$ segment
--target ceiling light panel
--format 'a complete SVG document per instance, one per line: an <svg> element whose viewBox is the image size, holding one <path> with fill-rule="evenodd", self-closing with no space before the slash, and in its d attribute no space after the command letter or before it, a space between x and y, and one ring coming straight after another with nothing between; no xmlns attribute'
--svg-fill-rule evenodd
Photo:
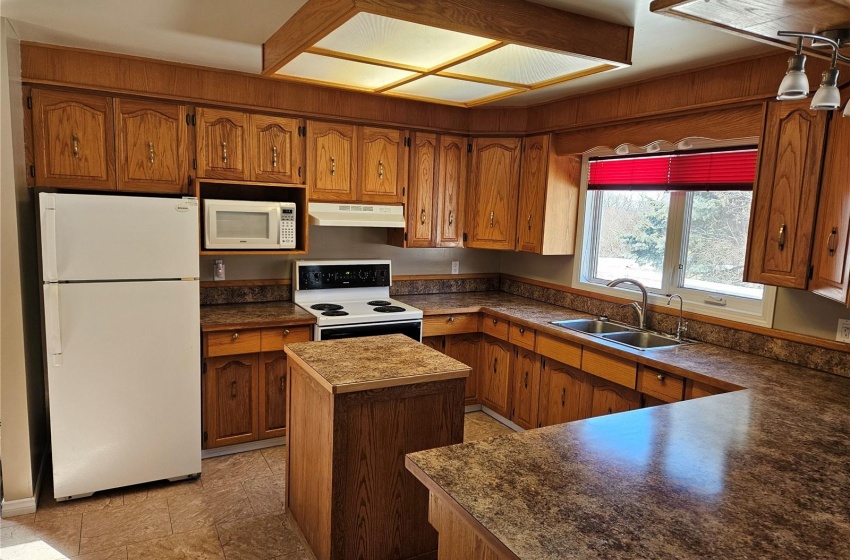
<svg viewBox="0 0 850 560"><path fill-rule="evenodd" d="M552 81L567 76L588 71L602 66L599 62L575 56L510 44L446 69L444 74L462 75L529 86Z"/></svg>
<svg viewBox="0 0 850 560"><path fill-rule="evenodd" d="M385 67L364 63L322 56L309 53L302 53L278 71L278 75L312 81L338 85L360 89L374 90L414 76L414 72Z"/></svg>
<svg viewBox="0 0 850 560"><path fill-rule="evenodd" d="M315 44L317 48L375 60L379 60L422 69L434 68L492 44L493 40L367 13L362 11L350 19Z"/></svg>
<svg viewBox="0 0 850 560"><path fill-rule="evenodd" d="M465 104L515 91L512 88L438 76L428 75L386 91L386 93L452 103Z"/></svg>

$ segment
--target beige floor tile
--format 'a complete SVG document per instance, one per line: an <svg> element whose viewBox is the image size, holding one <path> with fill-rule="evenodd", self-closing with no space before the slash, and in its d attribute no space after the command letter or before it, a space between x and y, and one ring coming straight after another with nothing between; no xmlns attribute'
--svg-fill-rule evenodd
<svg viewBox="0 0 850 560"><path fill-rule="evenodd" d="M215 527L206 527L197 530L134 544L128 545L128 560L213 560L225 558Z"/></svg>
<svg viewBox="0 0 850 560"><path fill-rule="evenodd" d="M304 550L276 557L271 560L313 560L309 553Z"/></svg>
<svg viewBox="0 0 850 560"><path fill-rule="evenodd" d="M284 512L284 479L280 476L275 476L252 480L243 482L243 486L255 514L259 515Z"/></svg>
<svg viewBox="0 0 850 560"><path fill-rule="evenodd" d="M83 513L80 553L87 553L105 550L125 545L170 535L172 531L167 499L160 498L94 512Z"/></svg>
<svg viewBox="0 0 850 560"><path fill-rule="evenodd" d="M171 522L174 533L181 533L233 520L248 518L255 515L247 496L246 492L241 483L245 478L236 478L237 485L218 486L211 488L204 487L201 491L176 496L168 499L168 506L171 518Z"/></svg>
<svg viewBox="0 0 850 560"><path fill-rule="evenodd" d="M483 412L473 412L465 415L464 434L464 442L474 441L505 434L514 433L512 429L499 422Z"/></svg>
<svg viewBox="0 0 850 560"><path fill-rule="evenodd" d="M257 450L248 452L206 459L202 463L202 473L201 480L204 487L210 487L233 485L245 480L267 477L273 474L261 451Z"/></svg>
<svg viewBox="0 0 850 560"><path fill-rule="evenodd" d="M80 551L80 531L82 514L77 514L42 520L28 516L6 519L0 531L0 559L5 560L52 560L56 558L61 559L77 555Z"/></svg>
<svg viewBox="0 0 850 560"><path fill-rule="evenodd" d="M127 560L127 546L122 546L116 548L82 555L74 558L73 560Z"/></svg>
<svg viewBox="0 0 850 560"><path fill-rule="evenodd" d="M124 489L124 504L128 505L145 501L150 499L176 497L182 495L190 494L200 492L203 487L199 477L198 479L189 479L175 482L161 481L132 486Z"/></svg>
<svg viewBox="0 0 850 560"><path fill-rule="evenodd" d="M53 488L47 488L42 491L36 515L37 520L42 520L69 515L76 515L88 512L105 510L123 505L123 491L119 489L98 492L90 497L58 502L53 498Z"/></svg>
<svg viewBox="0 0 850 560"><path fill-rule="evenodd" d="M228 560L234 559L245 560L268 560L282 556L288 560L291 555L303 552L303 548L296 534L291 528L283 514L274 514L226 523L217 525L220 540Z"/></svg>
<svg viewBox="0 0 850 560"><path fill-rule="evenodd" d="M281 475L285 475L286 448L285 444L280 446L272 447L261 450L263 456L266 460L272 472Z"/></svg>

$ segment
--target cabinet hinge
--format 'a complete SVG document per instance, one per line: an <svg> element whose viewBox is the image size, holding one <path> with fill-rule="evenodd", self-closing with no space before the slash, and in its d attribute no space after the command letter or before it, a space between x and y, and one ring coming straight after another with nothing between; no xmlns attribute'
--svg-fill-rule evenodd
<svg viewBox="0 0 850 560"><path fill-rule="evenodd" d="M807 277L810 281L813 277L814 273L814 266L812 265L810 265L808 269L808 273Z"/></svg>
<svg viewBox="0 0 850 560"><path fill-rule="evenodd" d="M299 179L302 175L302 170L301 166L299 166L297 172Z"/></svg>
<svg viewBox="0 0 850 560"><path fill-rule="evenodd" d="M208 434L205 430L203 433L203 441L205 441L205 443L208 439Z"/></svg>
<svg viewBox="0 0 850 560"><path fill-rule="evenodd" d="M194 180L192 175L189 175L188 178L188 185L189 187L193 186L193 182Z"/></svg>
<svg viewBox="0 0 850 560"><path fill-rule="evenodd" d="M407 241L408 241L408 234L406 231L404 234L404 240Z"/></svg>
<svg viewBox="0 0 850 560"><path fill-rule="evenodd" d="M468 153L472 153L472 143L468 143L467 145L467 149Z"/></svg>
<svg viewBox="0 0 850 560"><path fill-rule="evenodd" d="M28 95L26 103L28 109L32 109L32 97Z"/></svg>
<svg viewBox="0 0 850 560"><path fill-rule="evenodd" d="M197 159L193 159L192 169L197 169Z"/></svg>
<svg viewBox="0 0 850 560"><path fill-rule="evenodd" d="M31 177L35 177L36 175L35 165L31 165L30 168L30 173Z"/></svg>
<svg viewBox="0 0 850 560"><path fill-rule="evenodd" d="M402 196L405 196L406 192L406 187L402 187Z"/></svg>
<svg viewBox="0 0 850 560"><path fill-rule="evenodd" d="M467 234L465 231L462 236L462 238L463 242L467 242Z"/></svg>

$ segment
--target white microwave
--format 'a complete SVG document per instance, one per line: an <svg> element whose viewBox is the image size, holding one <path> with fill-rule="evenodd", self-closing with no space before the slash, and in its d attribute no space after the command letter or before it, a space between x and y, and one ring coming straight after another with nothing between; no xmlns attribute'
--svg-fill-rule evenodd
<svg viewBox="0 0 850 560"><path fill-rule="evenodd" d="M204 199L205 228L204 245L205 249L294 249L296 245L296 204L291 202L268 202Z"/></svg>

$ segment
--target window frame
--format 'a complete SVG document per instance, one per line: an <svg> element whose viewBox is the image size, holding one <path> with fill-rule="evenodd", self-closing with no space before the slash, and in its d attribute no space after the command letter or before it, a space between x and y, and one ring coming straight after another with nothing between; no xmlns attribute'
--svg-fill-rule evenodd
<svg viewBox="0 0 850 560"><path fill-rule="evenodd" d="M763 327L772 327L777 288L765 285L761 300L679 286L684 283L682 276L686 259L685 228L689 219L690 193L682 191L671 191L664 261L662 268L662 287L659 293L655 288L648 288L648 303L663 306L667 305L667 293L678 293L683 299L683 310L695 313ZM582 249L577 252L573 267L572 285L590 292L640 301L642 296L637 289L626 284L612 288L605 285L605 280L590 277L591 268L598 260L598 247L594 240L598 238L601 209L601 204L596 204L593 198L600 198L606 191L589 191L587 186L588 180L589 158L586 153L582 162L581 186L579 201L576 245ZM707 303L709 296L725 298L726 305Z"/></svg>

